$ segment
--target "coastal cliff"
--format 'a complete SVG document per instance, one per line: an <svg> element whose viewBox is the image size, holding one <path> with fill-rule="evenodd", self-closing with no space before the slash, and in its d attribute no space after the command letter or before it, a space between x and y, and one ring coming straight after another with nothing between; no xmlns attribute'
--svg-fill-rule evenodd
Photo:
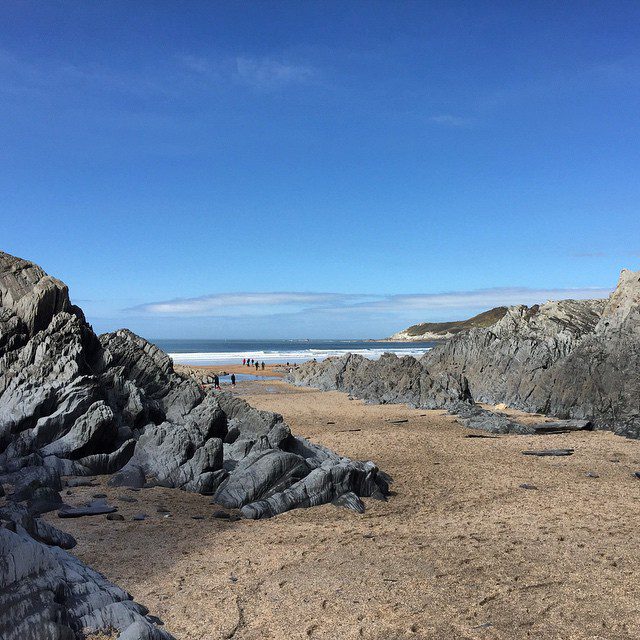
<svg viewBox="0 0 640 640"><path fill-rule="evenodd" d="M465 320L458 321L423 323L413 325L405 329L390 336L387 340L392 341L405 341L409 342L430 341L436 341L449 339L458 334L469 331L474 328L485 328L491 326L500 320L507 312L507 307L496 307Z"/></svg>
<svg viewBox="0 0 640 640"><path fill-rule="evenodd" d="M355 396L378 402L405 402L415 406L452 409L475 402L502 403L514 408L566 418L590 420L597 427L635 438L640 437L640 410L637 405L640 394L640 272L623 270L616 289L607 300L565 300L532 307L521 305L511 307L498 322L487 328L473 328L437 346L420 358L386 356L375 362L363 363L354 355L319 363L308 363L291 372L290 379L296 384L347 391Z"/></svg>
<svg viewBox="0 0 640 640"><path fill-rule="evenodd" d="M126 329L97 337L79 308L71 304L67 287L32 263L0 252L0 547L3 556L0 562L0 634L1 638L68 639L82 633L118 629L121 639L167 640L171 637L130 596L65 551L75 545L75 540L39 518L40 514L56 510L61 518L116 512L101 499L80 507L65 506L59 493L69 476L112 474L108 484L138 489L157 485L212 495L216 504L239 511L238 516L252 519L272 516L290 509L333 502L363 511L360 495L386 499L389 478L371 462L356 462L293 435L280 414L257 410L227 392L207 393L192 379L177 374L168 355Z"/></svg>

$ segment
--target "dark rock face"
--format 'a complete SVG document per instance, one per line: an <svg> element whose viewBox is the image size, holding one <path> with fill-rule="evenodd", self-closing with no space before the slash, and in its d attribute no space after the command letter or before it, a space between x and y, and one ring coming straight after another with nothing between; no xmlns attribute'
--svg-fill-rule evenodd
<svg viewBox="0 0 640 640"><path fill-rule="evenodd" d="M58 640L75 640L82 633L114 628L122 633L119 637L143 640L171 640L172 636L157 626L146 616L147 610L132 600L129 594L109 582L102 576L59 547L46 545L36 541L19 524L11 528L0 528L0 599L2 614L0 618L0 636L5 640L22 640L26 638Z"/></svg>
<svg viewBox="0 0 640 640"><path fill-rule="evenodd" d="M374 403L404 403L414 406L426 408L441 408L471 401L466 379L462 375L445 372L431 373L423 361L410 356L399 358L393 354L384 354L378 361L372 361L356 354L348 354L340 358L329 358L321 362L308 362L293 370L288 379L295 384L312 386L325 390L340 390Z"/></svg>
<svg viewBox="0 0 640 640"><path fill-rule="evenodd" d="M210 494L222 506L240 509L245 518L269 517L295 507L307 507L344 498L345 505L358 504L351 495L385 497L389 479L371 462L355 462L292 435L281 415L257 410L227 393L205 394L198 383L175 373L170 359L157 348L126 329L97 337L78 308L70 304L67 287L33 264L0 252L0 484L11 486L0 514L8 528L0 529L3 556L0 560L0 606L7 629L20 629L6 638L69 638L80 628L106 629L111 626L124 632L121 638L170 638L144 616L144 610L116 587L59 548L73 546L73 540L38 519L37 514L58 508L62 518L107 513L116 509L100 502L76 509L60 505L61 476L85 476L113 474L109 484L138 488L159 485ZM73 589L100 592L100 597L85 604ZM28 613L17 593L31 599Z"/></svg>
<svg viewBox="0 0 640 640"><path fill-rule="evenodd" d="M624 271L621 275L617 288L608 300L562 301L532 307L514 306L494 325L456 336L427 353L420 359L385 356L376 362L362 363L358 357L351 355L318 363L308 363L294 370L288 378L296 384L346 391L355 396L377 402L401 402L425 408L447 408L461 412L470 425L496 432L523 432L507 420L480 414L470 415L470 409L462 407L473 402L501 403L527 411L555 415L561 418L587 420L598 428L604 428L629 437L640 437L640 272Z"/></svg>

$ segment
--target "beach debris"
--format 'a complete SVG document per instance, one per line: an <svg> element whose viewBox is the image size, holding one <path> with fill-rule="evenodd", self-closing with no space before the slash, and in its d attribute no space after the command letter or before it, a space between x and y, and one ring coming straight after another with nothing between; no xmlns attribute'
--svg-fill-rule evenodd
<svg viewBox="0 0 640 640"><path fill-rule="evenodd" d="M328 425L334 425L337 423L333 421L329 421L325 423Z"/></svg>
<svg viewBox="0 0 640 640"><path fill-rule="evenodd" d="M633 476L637 478L640 479L640 472L634 472Z"/></svg>
<svg viewBox="0 0 640 640"><path fill-rule="evenodd" d="M593 430L593 423L588 420L560 420L558 421L551 421L532 425L535 433L540 435L561 434L576 431L588 431Z"/></svg>
<svg viewBox="0 0 640 640"><path fill-rule="evenodd" d="M395 424L408 423L409 421L409 419L396 419L394 420L388 419L385 421L391 424Z"/></svg>
<svg viewBox="0 0 640 640"><path fill-rule="evenodd" d="M521 488L527 490L537 490L537 486L533 484L527 483L523 483L518 486Z"/></svg>
<svg viewBox="0 0 640 640"><path fill-rule="evenodd" d="M111 513L107 514L106 519L110 521L124 521L124 517L121 514L117 513Z"/></svg>
<svg viewBox="0 0 640 640"><path fill-rule="evenodd" d="M205 518L205 516L201 515L194 515L190 517L195 520L204 520Z"/></svg>
<svg viewBox="0 0 640 640"><path fill-rule="evenodd" d="M112 506L108 504L103 499L99 499L87 503L81 506L75 507L68 505L63 505L57 512L58 517L63 518L71 518L108 514L117 511L117 507Z"/></svg>
<svg viewBox="0 0 640 640"><path fill-rule="evenodd" d="M138 499L128 496L123 495L119 495L116 499L123 502L128 503L134 503L138 502Z"/></svg>
<svg viewBox="0 0 640 640"><path fill-rule="evenodd" d="M96 486L93 477L74 477L66 479L65 483L67 487L91 487Z"/></svg>
<svg viewBox="0 0 640 640"><path fill-rule="evenodd" d="M550 456L568 456L573 455L575 449L571 448L567 448L565 449L554 449L532 450L527 450L520 452L524 455L527 455L543 457Z"/></svg>
<svg viewBox="0 0 640 640"><path fill-rule="evenodd" d="M587 471L585 474L586 477L593 478L598 478L600 477L598 473L591 471Z"/></svg>
<svg viewBox="0 0 640 640"><path fill-rule="evenodd" d="M96 499L105 499L107 498L107 494L103 493L97 493L92 495L92 497Z"/></svg>
<svg viewBox="0 0 640 640"><path fill-rule="evenodd" d="M133 521L141 521L145 520L147 516L146 515L145 513L136 513L138 514L134 514L132 518Z"/></svg>
<svg viewBox="0 0 640 640"><path fill-rule="evenodd" d="M470 433L472 434L467 434L463 437L468 438L481 438L496 439L500 437L498 435L494 435L482 434Z"/></svg>

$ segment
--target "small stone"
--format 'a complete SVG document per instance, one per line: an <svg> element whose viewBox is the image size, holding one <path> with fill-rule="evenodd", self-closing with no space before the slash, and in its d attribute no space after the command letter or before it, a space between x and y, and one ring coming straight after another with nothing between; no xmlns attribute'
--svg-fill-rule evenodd
<svg viewBox="0 0 640 640"><path fill-rule="evenodd" d="M158 506L156 510L157 513L162 513L162 514L166 513L170 513L169 509L163 506Z"/></svg>
<svg viewBox="0 0 640 640"><path fill-rule="evenodd" d="M532 484L526 483L524 483L519 485L520 488L528 490L537 490L537 486Z"/></svg>
<svg viewBox="0 0 640 640"><path fill-rule="evenodd" d="M103 493L97 493L92 495L93 498L100 499L107 498L107 494Z"/></svg>
<svg viewBox="0 0 640 640"><path fill-rule="evenodd" d="M124 517L120 514L116 513L111 513L107 514L106 519L112 521L124 521Z"/></svg>
<svg viewBox="0 0 640 640"><path fill-rule="evenodd" d="M127 496L117 496L117 500L128 503L135 503L139 501L135 498L134 498Z"/></svg>
<svg viewBox="0 0 640 640"><path fill-rule="evenodd" d="M554 449L536 450L532 450L522 451L522 455L541 456L568 456L573 455L575 449L570 448L566 449Z"/></svg>
<svg viewBox="0 0 640 640"><path fill-rule="evenodd" d="M146 514L142 513L137 513L139 514L134 514L132 519L135 521L141 521L145 520L146 516Z"/></svg>
<svg viewBox="0 0 640 640"><path fill-rule="evenodd" d="M200 515L196 515L192 516L192 519L197 520L204 520L205 518L204 516Z"/></svg>
<svg viewBox="0 0 640 640"><path fill-rule="evenodd" d="M592 471L587 471L589 472L586 472L585 476L591 478L599 478L599 474L596 473Z"/></svg>

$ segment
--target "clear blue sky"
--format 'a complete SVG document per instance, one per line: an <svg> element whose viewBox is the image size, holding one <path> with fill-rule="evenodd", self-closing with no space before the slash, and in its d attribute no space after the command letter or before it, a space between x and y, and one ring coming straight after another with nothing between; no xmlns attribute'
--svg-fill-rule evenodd
<svg viewBox="0 0 640 640"><path fill-rule="evenodd" d="M385 335L416 321L458 318L500 302L534 302L549 297L603 295L614 286L620 267L640 268L640 2L547 2L188 2L20 2L5 0L0 4L0 216L3 250L33 260L65 281L98 332L127 326L147 337L361 337Z"/></svg>

